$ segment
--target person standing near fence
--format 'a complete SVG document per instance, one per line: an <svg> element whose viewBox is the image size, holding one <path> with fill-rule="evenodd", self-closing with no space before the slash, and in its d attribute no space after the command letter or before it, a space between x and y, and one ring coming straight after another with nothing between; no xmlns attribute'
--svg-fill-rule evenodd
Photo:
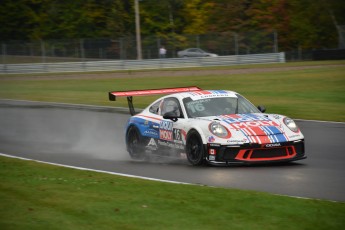
<svg viewBox="0 0 345 230"><path fill-rule="evenodd" d="M163 45L159 50L159 54L160 58L165 58L166 57L166 53L167 51L164 47Z"/></svg>

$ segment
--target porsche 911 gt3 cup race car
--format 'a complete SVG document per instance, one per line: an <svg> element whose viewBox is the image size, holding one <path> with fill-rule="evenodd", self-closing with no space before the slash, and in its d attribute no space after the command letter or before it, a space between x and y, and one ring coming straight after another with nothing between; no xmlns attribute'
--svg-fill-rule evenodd
<svg viewBox="0 0 345 230"><path fill-rule="evenodd" d="M178 154L185 154L189 162L193 165L200 165L206 163L227 163L245 163L249 164L258 163L294 161L306 158L304 148L304 136L294 121L287 117L275 114L266 114L263 106L256 107L241 95L233 91L219 90L203 90L197 87L187 87L109 92L109 99L115 101L117 97L127 97L131 116L126 126L125 138L127 150L133 159L145 159L147 153L161 155L174 153ZM156 95L157 94L169 94L158 99L141 112L136 115L133 104L133 96Z"/></svg>

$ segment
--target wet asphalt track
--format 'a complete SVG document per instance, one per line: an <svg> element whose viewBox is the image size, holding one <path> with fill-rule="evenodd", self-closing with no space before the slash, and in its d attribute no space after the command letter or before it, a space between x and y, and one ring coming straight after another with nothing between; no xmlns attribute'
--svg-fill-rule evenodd
<svg viewBox="0 0 345 230"><path fill-rule="evenodd" d="M135 162L130 159L124 147L124 125L129 116L127 111L102 107L77 106L69 105L32 102L0 100L0 153L56 163L146 177L213 186L235 188L268 192L285 195L341 201L345 202L345 153L344 149L345 141L345 123L332 123L309 121L301 121L297 122L305 136L307 159L294 163L275 165L253 166L239 166L217 167L212 166L198 167L190 166L186 160L174 159L153 158L151 162Z"/></svg>

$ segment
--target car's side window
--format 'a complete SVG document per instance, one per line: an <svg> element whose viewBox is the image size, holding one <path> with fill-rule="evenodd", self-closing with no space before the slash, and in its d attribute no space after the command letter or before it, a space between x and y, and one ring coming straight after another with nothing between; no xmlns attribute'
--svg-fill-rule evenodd
<svg viewBox="0 0 345 230"><path fill-rule="evenodd" d="M163 104L161 110L161 115L163 115L167 113L173 113L175 115L180 118L183 118L183 115L179 101L175 98L166 98L165 100L164 98Z"/></svg>
<svg viewBox="0 0 345 230"><path fill-rule="evenodd" d="M159 111L159 107L161 103L161 100L155 103L149 108L149 112L154 113L152 114L157 114L158 116Z"/></svg>

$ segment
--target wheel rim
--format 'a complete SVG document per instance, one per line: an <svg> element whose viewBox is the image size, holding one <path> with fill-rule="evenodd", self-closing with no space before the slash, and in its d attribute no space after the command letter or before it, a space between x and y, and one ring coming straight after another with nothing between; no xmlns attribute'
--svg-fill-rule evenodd
<svg viewBox="0 0 345 230"><path fill-rule="evenodd" d="M189 156L190 160L194 162L194 161L198 161L200 157L201 151L200 145L199 141L196 136L194 136L190 139L189 148Z"/></svg>
<svg viewBox="0 0 345 230"><path fill-rule="evenodd" d="M137 157L138 153L138 148L139 148L138 146L139 142L138 133L134 130L129 133L129 147L128 149L131 156L136 157Z"/></svg>

